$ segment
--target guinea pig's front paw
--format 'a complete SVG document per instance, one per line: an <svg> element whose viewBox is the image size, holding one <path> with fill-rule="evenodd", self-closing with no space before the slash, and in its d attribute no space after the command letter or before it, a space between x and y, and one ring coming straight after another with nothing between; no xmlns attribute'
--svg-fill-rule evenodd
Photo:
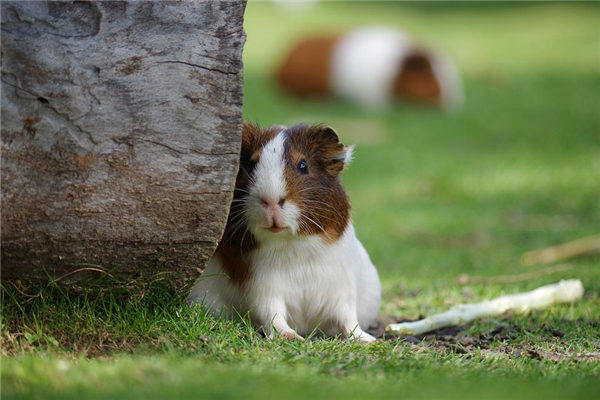
<svg viewBox="0 0 600 400"><path fill-rule="evenodd" d="M289 340L297 340L304 341L305 339L294 331L292 330L293 331L280 332L279 335L283 338Z"/></svg>
<svg viewBox="0 0 600 400"><path fill-rule="evenodd" d="M360 329L359 326L351 331L346 335L348 338L358 340L359 344L366 345L372 343L377 340L376 339L376 338Z"/></svg>
<svg viewBox="0 0 600 400"><path fill-rule="evenodd" d="M275 339L278 336L284 339L289 340L298 340L303 341L306 340L291 328L284 329L280 328L280 329L275 328L275 329L272 328L268 330L268 332L267 337L271 340Z"/></svg>
<svg viewBox="0 0 600 400"><path fill-rule="evenodd" d="M376 341L376 338L371 335L367 333L363 332L361 336L359 337L358 338L360 344L365 345L372 343Z"/></svg>

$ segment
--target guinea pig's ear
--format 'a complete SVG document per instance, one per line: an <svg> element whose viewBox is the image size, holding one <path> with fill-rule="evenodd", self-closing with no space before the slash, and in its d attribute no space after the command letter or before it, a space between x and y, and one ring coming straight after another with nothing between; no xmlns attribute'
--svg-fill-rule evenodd
<svg viewBox="0 0 600 400"><path fill-rule="evenodd" d="M340 143L338 134L334 129L328 126L320 127L319 133L323 142L323 147L325 154L326 169L328 173L335 176L345 169L347 165L351 162L354 146L346 146Z"/></svg>

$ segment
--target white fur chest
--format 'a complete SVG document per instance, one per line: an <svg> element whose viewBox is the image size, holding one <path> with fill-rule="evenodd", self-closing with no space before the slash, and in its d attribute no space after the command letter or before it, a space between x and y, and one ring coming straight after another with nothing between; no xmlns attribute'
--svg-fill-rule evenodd
<svg viewBox="0 0 600 400"><path fill-rule="evenodd" d="M356 274L356 267L349 258L355 237L345 237L333 244L325 244L320 237L310 237L305 239L288 242L284 241L267 244L253 254L253 277L248 283L247 308L254 309L262 304L268 304L272 302L282 302L287 314L284 318L293 329L302 334L310 333L315 327L327 328L336 317L336 310L348 302L355 302L357 289Z"/></svg>

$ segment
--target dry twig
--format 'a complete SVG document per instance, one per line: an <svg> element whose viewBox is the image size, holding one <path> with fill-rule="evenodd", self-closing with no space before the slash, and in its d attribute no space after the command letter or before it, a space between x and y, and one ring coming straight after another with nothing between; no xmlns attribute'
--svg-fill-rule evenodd
<svg viewBox="0 0 600 400"><path fill-rule="evenodd" d="M98 266L87 266L89 267L85 267L79 268L73 271L71 271L53 280L51 283L57 283L65 278L82 272L89 271L100 272L110 277L110 278L114 278L112 274L111 274L103 268Z"/></svg>
<svg viewBox="0 0 600 400"><path fill-rule="evenodd" d="M600 235L594 235L562 244L524 253L521 258L521 263L526 266L532 266L537 264L550 263L577 256L594 252L600 252Z"/></svg>

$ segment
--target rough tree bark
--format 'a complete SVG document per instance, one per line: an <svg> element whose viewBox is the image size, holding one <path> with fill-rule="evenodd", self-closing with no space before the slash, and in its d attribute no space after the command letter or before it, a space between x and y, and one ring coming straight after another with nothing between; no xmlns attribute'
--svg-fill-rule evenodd
<svg viewBox="0 0 600 400"><path fill-rule="evenodd" d="M150 260L162 259L162 265L182 277L196 277L222 234L232 194L241 139L242 105L242 62L244 1L168 2L2 2L2 278L65 273L76 269L79 263L94 263L109 268L118 266L122 274L136 273Z"/></svg>

